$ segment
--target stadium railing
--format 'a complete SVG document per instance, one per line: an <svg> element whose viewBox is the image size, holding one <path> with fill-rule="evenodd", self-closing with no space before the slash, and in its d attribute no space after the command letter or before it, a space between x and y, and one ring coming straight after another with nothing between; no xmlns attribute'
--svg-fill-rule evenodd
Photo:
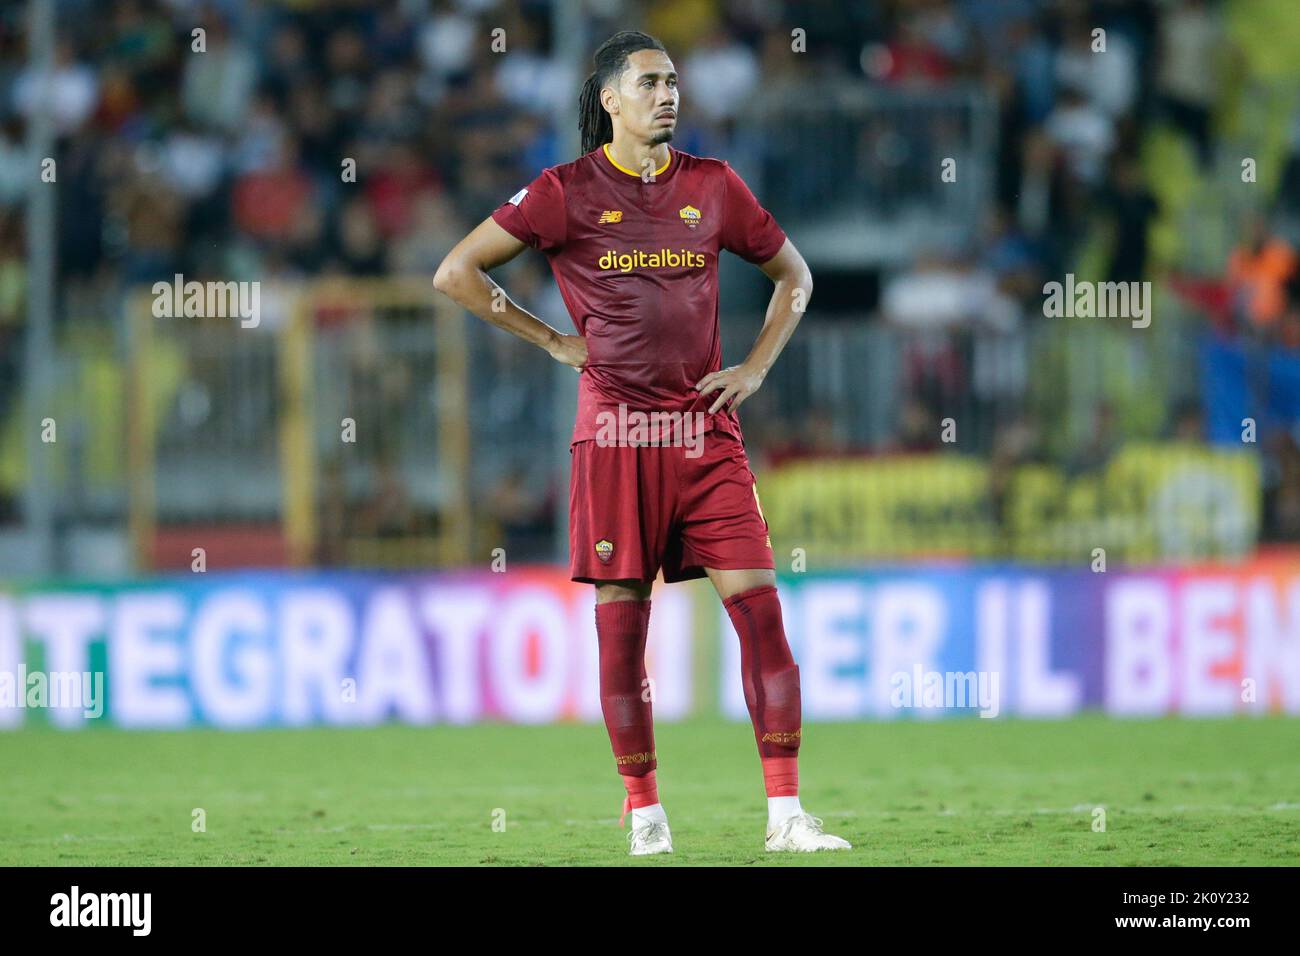
<svg viewBox="0 0 1300 956"><path fill-rule="evenodd" d="M574 376L545 355L439 301L423 279L265 284L259 326L243 329L237 319L156 318L147 288L128 296L120 341L109 325L66 327L54 357L59 443L50 446L61 526L74 542L87 526L126 538L137 570L190 567L194 547L205 547L214 567L244 565L419 567L485 562L498 544L519 560L560 560L566 551L568 395ZM858 322L807 316L761 390L742 409L748 446L761 487L773 452L876 454L909 449L906 415L920 412L931 440L946 417L955 421L957 442L937 449L992 461L1002 430L1024 419L1035 424L1045 457L1070 467L1094 436L1099 408L1110 408L1115 440L1152 440L1167 436L1175 401L1199 395L1198 317L1165 300L1148 330L1098 320L1027 317L1014 332L994 333L965 325L924 334L861 316ZM16 408L0 432L6 438L0 492L13 496L25 477ZM725 318L728 349L743 348L754 323Z"/></svg>

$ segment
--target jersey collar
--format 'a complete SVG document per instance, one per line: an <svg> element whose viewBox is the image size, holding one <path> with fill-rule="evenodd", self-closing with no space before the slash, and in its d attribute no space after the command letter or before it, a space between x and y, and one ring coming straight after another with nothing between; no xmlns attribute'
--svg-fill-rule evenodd
<svg viewBox="0 0 1300 956"><path fill-rule="evenodd" d="M610 153L610 144L606 143L600 148L600 152L604 157L608 168L622 174L640 179L641 174L618 163ZM670 145L668 151L668 157L664 164L653 173L656 179L662 176L670 167L674 167L674 151Z"/></svg>

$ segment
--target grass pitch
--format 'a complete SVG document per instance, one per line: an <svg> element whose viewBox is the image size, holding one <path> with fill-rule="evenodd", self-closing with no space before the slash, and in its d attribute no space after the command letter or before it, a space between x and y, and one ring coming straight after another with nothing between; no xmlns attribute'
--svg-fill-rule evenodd
<svg viewBox="0 0 1300 956"><path fill-rule="evenodd" d="M0 865L694 865L1294 865L1300 858L1300 718L1122 721L1087 715L1067 722L953 719L932 722L807 724L801 758L801 802L855 848L846 852L798 855L764 853L765 804L755 743L749 725L704 719L656 727L660 790L674 832L674 855L631 859L617 819L623 794L602 725L427 727L144 733L98 728L72 733L39 728L0 734ZM1105 809L1105 832L1094 831L1095 809ZM195 810L202 810L207 832L194 832Z"/></svg>

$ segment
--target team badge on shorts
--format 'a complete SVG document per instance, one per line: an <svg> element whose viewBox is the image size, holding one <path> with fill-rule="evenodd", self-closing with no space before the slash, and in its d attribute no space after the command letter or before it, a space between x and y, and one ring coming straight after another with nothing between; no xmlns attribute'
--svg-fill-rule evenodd
<svg viewBox="0 0 1300 956"><path fill-rule="evenodd" d="M608 564L612 558L614 551L614 546L612 542L607 539L602 539L595 543L594 549L597 556L602 563Z"/></svg>

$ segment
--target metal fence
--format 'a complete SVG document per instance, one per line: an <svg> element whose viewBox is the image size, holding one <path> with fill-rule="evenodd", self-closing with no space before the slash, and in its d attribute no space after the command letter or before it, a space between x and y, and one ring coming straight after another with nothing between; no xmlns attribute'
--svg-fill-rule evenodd
<svg viewBox="0 0 1300 956"><path fill-rule="evenodd" d="M967 241L979 227L992 195L997 136L997 106L991 95L976 87L920 91L851 84L839 86L796 86L766 90L744 114L737 151L752 143L754 187L778 221L799 233L801 251L809 261L828 266L898 264L934 244ZM836 143L835 150L807 148L811 143Z"/></svg>
<svg viewBox="0 0 1300 956"><path fill-rule="evenodd" d="M498 545L519 558L562 558L575 375L548 356L451 307L441 308L425 283L336 283L303 285L283 294L280 317L248 330L233 320L154 319L141 299L132 306L131 335L121 344L103 334L70 333L57 366L59 435L52 478L62 524L130 522L141 564L175 564L186 548L165 559L145 541L185 527L255 526L284 542L265 559L307 564L413 565L486 561ZM1194 346L1198 319L1167 304L1148 330L1095 320L1029 318L1016 332L995 333L963 327L925 333L899 328L865 315L851 321L807 316L763 386L741 413L755 470L788 456L940 450L993 458L1017 428L1035 432L1039 456L1069 467L1096 442L1158 437L1168 432L1179 399L1200 394ZM724 342L730 360L747 349L757 329L752 319L724 319ZM22 486L21 455L3 471L10 493ZM953 442L941 437L950 422Z"/></svg>

